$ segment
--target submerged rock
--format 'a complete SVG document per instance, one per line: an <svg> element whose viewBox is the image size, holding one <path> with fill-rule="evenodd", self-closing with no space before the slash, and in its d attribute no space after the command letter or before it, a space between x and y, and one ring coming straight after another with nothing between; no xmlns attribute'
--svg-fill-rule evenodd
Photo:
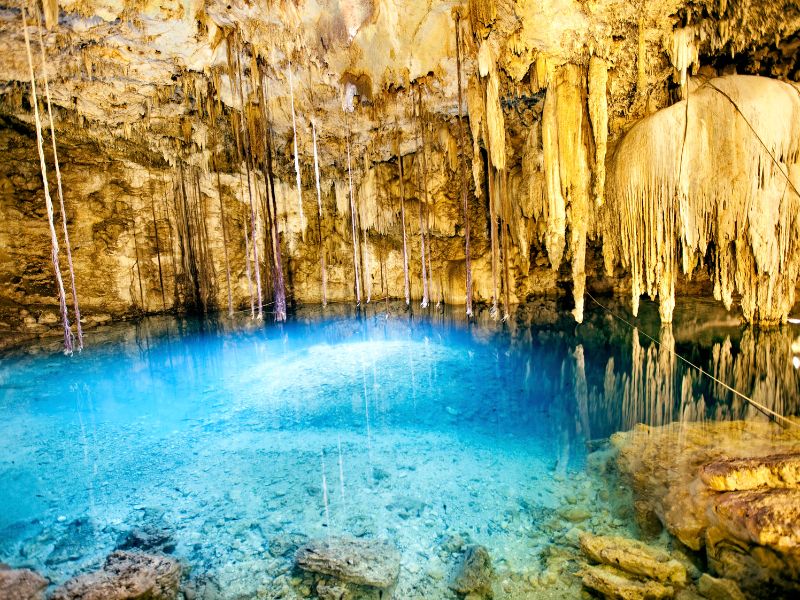
<svg viewBox="0 0 800 600"><path fill-rule="evenodd" d="M727 493L716 496L710 506L711 519L716 526L743 541L766 546L772 546L785 551L800 550L800 489L781 489L779 490L752 490Z"/></svg>
<svg viewBox="0 0 800 600"><path fill-rule="evenodd" d="M482 598L489 598L493 597L492 584L494 572L489 551L483 546L475 545L467 548L464 553L461 562L458 566L450 587L459 594Z"/></svg>
<svg viewBox="0 0 800 600"><path fill-rule="evenodd" d="M668 553L638 541L617 536L597 536L587 533L580 535L580 547L584 554L594 562L609 565L620 569L635 576L682 585L686 583L686 568L682 563L672 558Z"/></svg>
<svg viewBox="0 0 800 600"><path fill-rule="evenodd" d="M800 488L798 484L800 465L800 431L763 422L720 422L716 423L675 423L662 427L639 426L630 432L613 436L613 442L619 449L618 464L621 471L630 481L638 511L652 511L661 520L668 531L692 550L705 552L711 573L732 580L745 594L759 597L790 598L800 597Z"/></svg>
<svg viewBox="0 0 800 600"><path fill-rule="evenodd" d="M96 546L97 531L95 525L91 519L84 517L70 522L63 534L55 544L45 561L48 566L52 566L71 561L77 560L93 550Z"/></svg>
<svg viewBox="0 0 800 600"><path fill-rule="evenodd" d="M582 581L585 586L599 593L607 598L618 600L655 600L672 598L674 594L674 587L651 580L645 581L634 580L624 572L609 565L586 566L581 573Z"/></svg>
<svg viewBox="0 0 800 600"><path fill-rule="evenodd" d="M300 547L295 554L296 565L305 571L332 576L342 582L377 588L385 590L393 588L397 581L400 569L400 554L389 542L381 540L369 540L339 537L312 540Z"/></svg>
<svg viewBox="0 0 800 600"><path fill-rule="evenodd" d="M707 574L703 574L698 581L698 591L706 598L710 600L745 600L745 597L735 582L729 579L719 578L715 578Z"/></svg>
<svg viewBox="0 0 800 600"><path fill-rule="evenodd" d="M12 569L6 565L0 563L0 597L3 600L42 600L48 583L42 576L28 569Z"/></svg>
<svg viewBox="0 0 800 600"><path fill-rule="evenodd" d="M122 550L137 550L145 552L156 552L169 554L173 552L176 546L172 531L169 527L147 524L143 526L135 528L119 537L117 549Z"/></svg>
<svg viewBox="0 0 800 600"><path fill-rule="evenodd" d="M707 464L700 469L700 477L711 490L720 491L751 490L764 487L775 488L800 488L800 453L793 454L780 454L762 457L751 457L728 459L719 459Z"/></svg>
<svg viewBox="0 0 800 600"><path fill-rule="evenodd" d="M120 551L116 551L109 556L101 570L71 579L53 593L50 600L174 600L177 596L181 573L180 563L170 557Z"/></svg>

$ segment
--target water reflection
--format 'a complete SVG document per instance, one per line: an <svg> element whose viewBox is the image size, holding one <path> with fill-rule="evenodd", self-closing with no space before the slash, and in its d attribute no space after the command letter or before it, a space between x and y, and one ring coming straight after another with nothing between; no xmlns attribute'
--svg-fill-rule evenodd
<svg viewBox="0 0 800 600"><path fill-rule="evenodd" d="M302 307L288 324L268 325L244 319L205 321L159 317L93 331L81 356L33 355L23 348L0 358L0 559L18 563L21 556L57 581L99 562L118 542L119 536L148 515L172 522L179 555L223 581L250 581L240 567L276 544L277 533L292 539L335 532L395 539L409 561L436 561L445 538L465 535L484 544L510 569L535 564L553 536L546 525L563 506L573 506L570 518L587 519L574 505L580 497L587 507L594 501L580 479L589 446L635 424L765 418L747 403L676 357L677 352L735 389L784 415L800 413L800 378L792 363L797 347L790 328L763 331L740 327L713 305L692 303L672 326L659 326L657 308L643 305L636 331L597 307L587 307L584 324L578 326L552 301L523 306L503 325L479 309L473 322L466 322L459 308L418 312L384 303L357 311L351 306ZM70 549L58 552L56 539L75 539ZM292 554L272 556L284 569ZM609 515L591 517L624 526Z"/></svg>

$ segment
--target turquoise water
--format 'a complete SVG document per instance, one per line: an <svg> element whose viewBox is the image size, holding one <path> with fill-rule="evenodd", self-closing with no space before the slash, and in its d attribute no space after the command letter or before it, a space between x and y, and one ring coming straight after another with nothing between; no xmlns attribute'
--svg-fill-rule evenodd
<svg viewBox="0 0 800 600"><path fill-rule="evenodd" d="M292 552L302 540L334 533L389 539L401 549L403 565L397 597L454 598L446 585L452 551L469 542L487 546L500 573L508 574L508 597L535 597L538 573L555 538L580 522L625 530L632 524L600 501L608 498L586 472L587 454L612 433L641 421L658 424L677 418L758 418L723 391L699 379L690 381L687 397L684 367L598 309L588 311L587 323L578 327L550 308L521 309L507 325L482 317L468 325L456 310L415 316L380 305L357 317L347 308L305 309L285 325L259 325L245 319L212 323L159 317L91 332L83 355L10 353L0 360L0 562L32 567L57 583L98 565L117 546L172 553L191 567L190 579L215 585L222 597L303 597L302 582L292 570ZM730 382L735 383L737 359L756 364L763 340L724 319L702 327L687 317L693 335L651 326L651 333L706 366L730 357ZM798 380L791 362L792 330L770 333L771 355L763 355L765 378L778 360L789 369L779 375L785 394L773 400L783 412L796 412ZM592 516L564 519L564 508L578 506Z"/></svg>

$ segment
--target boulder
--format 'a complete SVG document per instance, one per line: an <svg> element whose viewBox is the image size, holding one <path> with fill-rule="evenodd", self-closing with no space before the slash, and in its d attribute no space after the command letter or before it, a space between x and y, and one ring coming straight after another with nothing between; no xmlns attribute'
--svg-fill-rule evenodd
<svg viewBox="0 0 800 600"><path fill-rule="evenodd" d="M492 586L492 580L494 576L494 572L489 552L484 546L474 545L468 547L463 554L462 559L457 568L450 586L457 593L470 597L489 598L493 597Z"/></svg>
<svg viewBox="0 0 800 600"><path fill-rule="evenodd" d="M700 470L700 477L709 488L716 491L752 490L765 487L774 488L800 488L800 452L789 454L779 454L761 457L751 457L720 459L711 462L703 466Z"/></svg>
<svg viewBox="0 0 800 600"><path fill-rule="evenodd" d="M12 569L6 565L0 563L0 597L4 600L43 600L44 596L44 591L48 584L47 580L35 572L28 569Z"/></svg>
<svg viewBox="0 0 800 600"><path fill-rule="evenodd" d="M632 431L611 436L618 451L617 464L633 489L638 512L653 511L672 535L692 550L705 552L711 574L733 581L747 597L800 598L800 438L800 430L759 421L708 423L674 423L661 427L636 426Z"/></svg>
<svg viewBox="0 0 800 600"><path fill-rule="evenodd" d="M584 585L600 594L605 598L617 600L656 600L674 598L674 587L653 580L641 581L630 578L625 572L608 565L586 566L580 574Z"/></svg>
<svg viewBox="0 0 800 600"><path fill-rule="evenodd" d="M107 559L101 570L71 579L53 593L50 600L173 600L177 597L181 574L180 564L174 559L164 556L119 551L115 551Z"/></svg>
<svg viewBox="0 0 800 600"><path fill-rule="evenodd" d="M686 568L682 563L672 558L667 552L647 545L639 541L616 536L596 536L584 532L580 537L580 547L584 554L593 561L615 567L639 578L644 578L681 585L686 584Z"/></svg>
<svg viewBox="0 0 800 600"><path fill-rule="evenodd" d="M295 555L295 562L298 567L309 572L332 576L342 582L382 589L390 589L396 584L400 569L400 555L396 548L386 541L380 540L366 540L342 537L310 540L298 549Z"/></svg>

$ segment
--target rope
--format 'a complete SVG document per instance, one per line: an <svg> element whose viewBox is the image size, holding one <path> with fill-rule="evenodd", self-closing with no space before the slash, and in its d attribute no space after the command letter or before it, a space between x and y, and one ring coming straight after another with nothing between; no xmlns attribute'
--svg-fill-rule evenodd
<svg viewBox="0 0 800 600"><path fill-rule="evenodd" d="M785 179L796 195L800 197L800 193L788 174L788 164L785 172L780 163L766 144L753 126L730 95L709 81L703 84L713 89L727 99L732 105L736 111L742 118L748 126L763 147L778 170Z"/></svg>
<svg viewBox="0 0 800 600"><path fill-rule="evenodd" d="M789 419L740 392L731 386L722 381L707 371L677 353L673 349L666 348L657 340L645 332L611 310L602 304L587 291L584 293L596 304L618 320L638 331L648 339L661 348L665 349L671 354L699 372L706 376L732 393L736 396L744 400L765 414L771 417L785 426L800 427L800 424Z"/></svg>

